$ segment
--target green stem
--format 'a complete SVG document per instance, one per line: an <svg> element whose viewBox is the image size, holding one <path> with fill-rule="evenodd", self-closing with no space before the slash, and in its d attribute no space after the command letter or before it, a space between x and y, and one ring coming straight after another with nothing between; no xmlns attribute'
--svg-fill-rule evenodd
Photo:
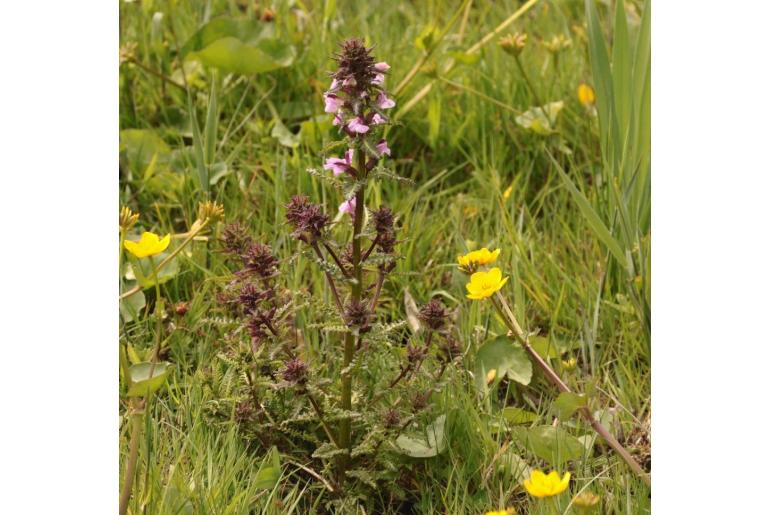
<svg viewBox="0 0 770 515"><path fill-rule="evenodd" d="M517 340L535 363L544 373L549 380L562 392L572 392L569 387L548 364L531 346L526 335L521 328L506 301L500 293L496 292L494 296L490 298L495 308L501 316L510 330L509 335ZM599 435L606 440L609 445L649 487L651 483L649 476L622 445L593 415L587 407L583 407L577 410Z"/></svg>
<svg viewBox="0 0 770 515"><path fill-rule="evenodd" d="M138 457L138 449L142 431L142 412L137 405L136 408L132 408L132 412L130 416L132 424L132 429L129 446L129 456L124 476L124 482L120 497L119 510L119 515L125 515L127 511L128 505L131 495Z"/></svg>
<svg viewBox="0 0 770 515"><path fill-rule="evenodd" d="M365 182L356 193L356 205L353 226L352 246L353 282L351 290L351 303L360 303L362 290L361 241L360 235L362 231L364 212L364 198ZM345 334L341 395L341 405L343 410L350 411L352 406L352 376L348 368L354 357L355 347L355 336L351 331ZM340 423L340 432L339 443L342 449L347 449L348 453L341 458L339 472L339 482L343 484L349 462L351 447L351 422L349 418L343 418ZM359 181L366 178L366 153L360 148L356 153L358 157L358 165Z"/></svg>

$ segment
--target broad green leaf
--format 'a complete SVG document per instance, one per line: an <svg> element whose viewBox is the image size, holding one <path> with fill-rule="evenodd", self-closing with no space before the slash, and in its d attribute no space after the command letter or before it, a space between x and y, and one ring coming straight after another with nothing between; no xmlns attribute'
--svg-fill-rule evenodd
<svg viewBox="0 0 770 515"><path fill-rule="evenodd" d="M121 130L119 136L120 140L119 149L125 164L136 176L151 176L157 168L164 166L168 157L171 152L170 148L160 136L152 130L138 129Z"/></svg>
<svg viewBox="0 0 770 515"><path fill-rule="evenodd" d="M563 421L569 419L577 409L587 406L587 397L581 394L577 394L573 392L562 392L553 403L554 411L557 417Z"/></svg>
<svg viewBox="0 0 770 515"><path fill-rule="evenodd" d="M131 296L119 301L119 305L120 313L125 322L130 322L136 319L146 305L146 299L142 291L139 291ZM134 284L126 284L124 288L128 290L132 288Z"/></svg>
<svg viewBox="0 0 770 515"><path fill-rule="evenodd" d="M161 262L170 254L170 247L167 251L147 258L138 259L130 254L128 258L131 266L126 278L135 278L138 284L145 289L155 286L155 278L153 274L153 262L156 266ZM159 270L157 276L158 284L164 284L176 276L179 272L178 257L177 256Z"/></svg>
<svg viewBox="0 0 770 515"><path fill-rule="evenodd" d="M533 107L522 114L515 117L515 121L521 126L534 132L541 135L548 135L554 132L553 127L558 116L564 105L563 101L552 102L543 107Z"/></svg>
<svg viewBox="0 0 770 515"><path fill-rule="evenodd" d="M280 455L276 447L274 445L263 460L261 465L256 474L255 481L256 488L269 490L273 489L280 479L281 473L281 468Z"/></svg>
<svg viewBox="0 0 770 515"><path fill-rule="evenodd" d="M451 51L447 53L457 61L463 64L470 65L476 64L480 59L481 56L479 52L473 53L468 53L461 51Z"/></svg>
<svg viewBox="0 0 770 515"><path fill-rule="evenodd" d="M476 354L475 372L478 385L482 391L485 387L486 375L492 369L496 369L496 378L506 375L511 379L525 385L530 383L532 375L532 365L525 351L518 344L511 342L506 336L501 336L482 345Z"/></svg>
<svg viewBox="0 0 770 515"><path fill-rule="evenodd" d="M513 434L520 443L538 457L547 461L555 467L565 462L582 458L585 453L585 445L575 437L571 435L562 427L554 427L550 425L544 425L531 428L513 428Z"/></svg>
<svg viewBox="0 0 770 515"><path fill-rule="evenodd" d="M271 136L277 139L281 145L291 148L295 148L299 145L300 137L294 134L284 125L280 119L275 118L273 128L271 132Z"/></svg>
<svg viewBox="0 0 770 515"><path fill-rule="evenodd" d="M156 391L165 384L170 370L170 364L165 362L156 363L144 362L133 365L129 368L132 384L127 394L128 397L141 397L146 396ZM149 374L152 370L152 375Z"/></svg>
<svg viewBox="0 0 770 515"><path fill-rule="evenodd" d="M512 424L527 424L535 421L539 417L536 413L516 407L511 406L503 408L502 412L503 416L508 423Z"/></svg>
<svg viewBox="0 0 770 515"><path fill-rule="evenodd" d="M538 354L545 359L550 358L556 358L560 357L564 350L549 338L541 336L531 336L529 339L529 343Z"/></svg>
<svg viewBox="0 0 770 515"><path fill-rule="evenodd" d="M296 50L292 45L276 40L262 40L255 46L251 46L234 37L226 37L216 41L199 51L190 53L188 58L200 60L204 65L215 67L228 73L245 74L245 75L262 73L290 66L296 57Z"/></svg>
<svg viewBox="0 0 770 515"><path fill-rule="evenodd" d="M398 449L405 455L417 458L424 458L433 457L442 452L446 448L446 443L444 435L446 418L444 414L435 419L433 423L426 427L424 434L408 436L409 435L400 435L395 442Z"/></svg>
<svg viewBox="0 0 770 515"><path fill-rule="evenodd" d="M275 29L273 24L266 24L254 19L242 19L218 18L205 24L185 43L180 51L180 56L184 58L189 54L203 49L220 39L227 37L233 37L248 44L254 44L262 40L275 38Z"/></svg>
<svg viewBox="0 0 770 515"><path fill-rule="evenodd" d="M531 470L527 462L513 450L511 445L503 454L498 462L497 467L498 472L502 473L513 482L518 483L529 477L531 474Z"/></svg>

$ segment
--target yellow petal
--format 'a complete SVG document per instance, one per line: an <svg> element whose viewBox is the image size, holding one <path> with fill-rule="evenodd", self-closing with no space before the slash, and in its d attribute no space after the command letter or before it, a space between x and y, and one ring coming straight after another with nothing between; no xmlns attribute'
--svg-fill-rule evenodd
<svg viewBox="0 0 770 515"><path fill-rule="evenodd" d="M496 283L500 282L502 275L500 268L496 267L491 269L488 273L488 278L489 278L491 282Z"/></svg>
<svg viewBox="0 0 770 515"><path fill-rule="evenodd" d="M167 234L166 236L161 239L158 243L159 247L156 253L159 253L164 251L169 246L170 242L170 234Z"/></svg>
<svg viewBox="0 0 770 515"><path fill-rule="evenodd" d="M496 261L496 260L499 255L501 251L499 248L497 249L491 253L491 261L489 262L493 262Z"/></svg>
<svg viewBox="0 0 770 515"><path fill-rule="evenodd" d="M558 491L555 493L560 493L567 489L570 479L571 475L570 472L565 472L565 473L558 487Z"/></svg>

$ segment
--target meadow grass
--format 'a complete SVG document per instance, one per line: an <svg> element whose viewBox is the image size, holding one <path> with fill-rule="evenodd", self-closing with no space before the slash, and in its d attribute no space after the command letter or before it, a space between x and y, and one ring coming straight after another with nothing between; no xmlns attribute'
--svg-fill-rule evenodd
<svg viewBox="0 0 770 515"><path fill-rule="evenodd" d="M512 506L525 513L543 510L509 474L499 472L501 445L516 445L501 427L501 406L518 405L538 413L537 425L553 422L549 407L558 392L537 372L530 386L502 385L494 397L480 401L470 376L475 351L488 334L505 334L504 324L489 308L465 299L465 277L456 272L455 257L472 247L503 248L498 264L511 278L506 290L521 323L578 360L578 367L564 377L575 390L591 392L591 408L609 413L610 428L621 441L648 428L650 409L649 274L649 151L643 92L630 97L628 83L616 78L615 106L600 105L607 94L600 88L614 75L591 66L589 55L592 36L582 1L539 1L503 32L526 31L530 39L520 58L538 96L545 102L565 101L553 135L539 135L518 125L514 117L535 105L534 95L495 36L479 48L478 61L448 66L451 53L472 47L524 4L516 1L324 2L274 2L276 32L295 43L299 53L293 66L264 74L222 77L212 97L213 71L189 65L183 78L175 52L203 23L218 16L256 17L251 1L120 2L121 45L135 43L134 60L120 67L120 129L150 129L168 145L169 159L150 166L146 150L127 151L121 162L121 203L141 213L140 226L160 232L183 232L194 219L197 202L203 198L196 182L196 140L188 106L193 106L207 160L221 175L209 194L224 205L226 221L240 220L261 240L270 243L284 266L283 285L290 289L310 288L327 293L323 274L306 259L298 259L283 217L283 205L295 194L304 192L335 211L339 193L305 171L321 167L322 139L310 137L291 148L275 137L276 119L295 134L301 123L323 114L322 94L337 42L352 36L363 37L392 68L387 84L392 91L424 54L414 43L426 27L447 28L445 37L396 97L398 123L387 130L395 171L414 183L382 182L368 192L374 206L386 201L399 218L402 257L383 290L380 312L385 319L403 319L405 289L420 303L439 295L453 311L468 349L463 368L452 369L446 387L434 399L437 413L448 413L447 451L434 458L413 461L403 483L408 501L393 505L385 488L380 503L393 513L476 513ZM260 488L256 477L267 452L241 438L236 423L216 421L209 415L239 380L217 361L223 334L213 313L218 289L228 279L229 269L214 243L200 241L181 257L180 273L161 287L168 301L191 303L185 316L168 315L175 328L164 346L174 367L168 388L155 397L140 447L140 462L130 509L134 513L321 513L328 494L324 485L296 463L283 462L281 480L271 489ZM571 465L573 494L584 488L600 494L604 513L649 513L650 489L601 443ZM140 350L152 347L155 323L149 318L121 324L121 338ZM592 83L599 93L598 118L578 102L575 92L580 82ZM618 41L614 5L599 5L596 29ZM644 6L628 2L629 36L621 39L634 47ZM567 33L573 44L555 60L539 41ZM617 260L591 214L598 218L630 264ZM128 450L129 424L121 423L121 473ZM616 115L619 135L605 134L598 121ZM518 452L534 469L551 467L521 447ZM398 112L431 82L433 87L404 114ZM590 428L576 418L561 423L588 435ZM318 350L328 341L309 332L309 348ZM638 116L629 115L622 106L638 104ZM642 143L630 149L621 142L635 138ZM212 98L216 98L216 118L208 116ZM564 512L571 497L562 497L559 511Z"/></svg>

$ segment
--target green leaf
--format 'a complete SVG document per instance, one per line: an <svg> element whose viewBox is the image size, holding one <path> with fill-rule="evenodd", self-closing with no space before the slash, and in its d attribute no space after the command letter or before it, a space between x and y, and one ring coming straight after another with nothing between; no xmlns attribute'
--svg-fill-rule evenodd
<svg viewBox="0 0 770 515"><path fill-rule="evenodd" d="M152 130L138 129L127 129L119 132L119 149L123 162L136 175L151 176L157 168L164 167L171 150L164 140Z"/></svg>
<svg viewBox="0 0 770 515"><path fill-rule="evenodd" d="M444 437L445 429L446 415L441 415L435 419L433 423L426 427L424 435L412 435L414 436L403 435L399 436L396 441L396 447L405 455L417 458L424 458L433 457L442 452L446 446L445 435Z"/></svg>
<svg viewBox="0 0 770 515"><path fill-rule="evenodd" d="M141 311L146 305L146 299L142 291L140 291L127 298L120 300L119 305L120 313L125 322L130 322L138 318ZM127 284L124 289L128 290L131 289L132 285Z"/></svg>
<svg viewBox="0 0 770 515"><path fill-rule="evenodd" d="M156 391L165 384L170 370L170 364L165 362L156 363L146 362L133 365L129 368L132 384L127 393L127 397L144 397ZM152 369L152 375L149 374Z"/></svg>
<svg viewBox="0 0 770 515"><path fill-rule="evenodd" d="M532 365L525 351L519 345L512 342L505 335L483 344L476 354L475 369L476 378L481 390L485 388L486 373L495 368L497 377L507 376L511 379L525 385L530 383L532 375Z"/></svg>
<svg viewBox="0 0 770 515"><path fill-rule="evenodd" d="M264 489L269 490L273 489L280 479L281 473L281 468L280 455L276 447L274 445L263 460L255 478L255 487L259 489Z"/></svg>
<svg viewBox="0 0 770 515"><path fill-rule="evenodd" d="M476 64L480 59L481 55L477 52L473 53L468 53L461 51L451 51L447 53L457 61L463 64L470 65Z"/></svg>
<svg viewBox="0 0 770 515"><path fill-rule="evenodd" d="M170 248L167 251L150 257L139 259L129 254L130 270L131 274L127 274L129 278L133 275L139 285L145 289L155 286L155 278L153 275L153 261L156 266L170 254ZM179 273L178 256L177 256L159 270L157 278L159 284L164 284L173 278Z"/></svg>
<svg viewBox="0 0 770 515"><path fill-rule="evenodd" d="M502 414L506 421L512 424L527 424L535 421L539 417L536 413L516 407L510 406L502 409Z"/></svg>
<svg viewBox="0 0 770 515"><path fill-rule="evenodd" d="M529 343L538 354L545 359L552 358L558 358L564 352L562 348L549 338L541 336L529 336Z"/></svg>
<svg viewBox="0 0 770 515"><path fill-rule="evenodd" d="M531 470L527 462L522 457L515 453L510 446L503 454L498 462L497 468L498 472L502 473L513 482L518 483L529 477L531 474Z"/></svg>
<svg viewBox="0 0 770 515"><path fill-rule="evenodd" d="M533 107L522 114L515 117L515 121L521 126L534 132L541 135L548 135L554 133L553 126L558 116L564 105L563 101L552 102L543 107Z"/></svg>
<svg viewBox="0 0 770 515"><path fill-rule="evenodd" d="M587 406L587 397L584 395L571 392L562 392L553 403L554 411L557 417L563 421L569 419L577 409Z"/></svg>
<svg viewBox="0 0 770 515"><path fill-rule="evenodd" d="M271 132L271 137L276 138L281 145L291 148L296 148L299 144L300 140L300 136L294 134L284 125L280 119L275 118L273 128Z"/></svg>
<svg viewBox="0 0 770 515"><path fill-rule="evenodd" d="M415 40L415 46L419 49L428 52L439 39L439 31L435 26L429 25L424 27L421 32Z"/></svg>
<svg viewBox="0 0 770 515"><path fill-rule="evenodd" d="M296 51L293 46L277 40L264 40L259 42L257 47L250 46L233 37L227 37L216 41L202 50L190 54L188 58L197 59L205 65L215 67L226 72L247 75L267 72L290 66L296 57Z"/></svg>
<svg viewBox="0 0 770 515"><path fill-rule="evenodd" d="M612 254L624 268L627 266L625 254L617 240L612 235L597 213L593 208L588 200L577 188L561 167L556 159L550 156L553 163L568 190L577 204L585 219L596 235L607 247Z"/></svg>
<svg viewBox="0 0 770 515"><path fill-rule="evenodd" d="M579 440L565 431L562 427L554 427L550 425L544 425L531 428L513 428L513 435L519 442L538 457L547 461L554 466L558 466L565 462L582 458L585 453L585 445Z"/></svg>
<svg viewBox="0 0 770 515"><path fill-rule="evenodd" d="M332 122L328 115L322 115L303 121L300 125L299 137L301 142L316 151L321 149L323 138L333 127Z"/></svg>

